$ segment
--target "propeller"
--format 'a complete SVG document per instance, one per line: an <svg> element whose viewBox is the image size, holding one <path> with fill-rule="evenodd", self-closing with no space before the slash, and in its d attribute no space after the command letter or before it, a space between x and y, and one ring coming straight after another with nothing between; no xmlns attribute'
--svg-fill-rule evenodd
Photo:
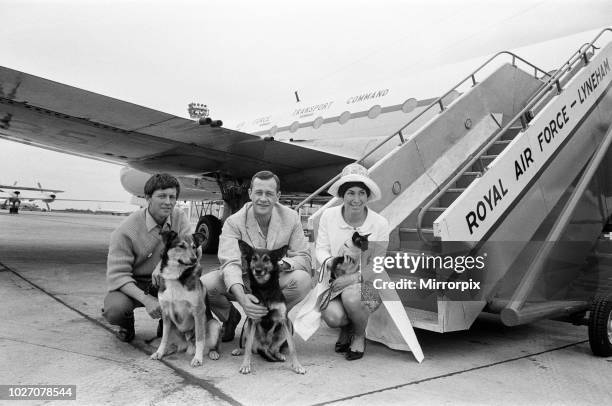
<svg viewBox="0 0 612 406"><path fill-rule="evenodd" d="M50 213L51 209L47 201L45 200L43 200L46 206L48 211L49 211ZM37 182L37 184L41 192L41 194L43 193L43 189L40 182ZM51 195L54 200L55 196L53 195Z"/></svg>

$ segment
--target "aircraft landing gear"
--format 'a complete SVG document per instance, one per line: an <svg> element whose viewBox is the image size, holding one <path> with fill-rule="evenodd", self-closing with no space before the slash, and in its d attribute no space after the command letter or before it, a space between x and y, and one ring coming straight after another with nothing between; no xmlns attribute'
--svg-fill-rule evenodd
<svg viewBox="0 0 612 406"><path fill-rule="evenodd" d="M216 254L218 247L220 232L221 234L222 222L218 218L212 215L203 215L200 219L196 227L196 232L201 232L204 236L204 240L201 246L203 253L212 254Z"/></svg>
<svg viewBox="0 0 612 406"><path fill-rule="evenodd" d="M222 201L203 203L201 211L198 212L199 218L195 231L204 234L204 241L201 246L203 253L210 254L216 254L218 249L219 239L221 233L223 221L230 215L239 210L249 198L248 193L248 184L243 183L241 179L225 178L219 175L217 182L222 194ZM211 214L215 212L215 204L222 203L223 205L222 211L223 215L220 215L221 211L217 208L216 215Z"/></svg>
<svg viewBox="0 0 612 406"><path fill-rule="evenodd" d="M10 204L9 209L9 213L12 214L18 214L20 204L20 200L17 198L10 198L9 201Z"/></svg>
<svg viewBox="0 0 612 406"><path fill-rule="evenodd" d="M594 355L604 357L612 356L612 300L611 296L606 298L600 298L595 300L591 307L588 326L589 341L591 349Z"/></svg>

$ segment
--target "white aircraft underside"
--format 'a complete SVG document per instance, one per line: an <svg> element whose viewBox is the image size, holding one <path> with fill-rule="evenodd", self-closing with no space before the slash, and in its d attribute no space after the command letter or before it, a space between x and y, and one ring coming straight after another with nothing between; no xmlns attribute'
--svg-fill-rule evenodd
<svg viewBox="0 0 612 406"><path fill-rule="evenodd" d="M142 196L142 185L150 173L168 172L180 177L183 199L194 200L216 199L237 200L237 188L242 190L242 200L251 175L260 170L270 170L280 175L283 193L302 194L312 192L340 171L347 164L360 158L375 145L395 132L417 115L435 98L416 100L408 87L381 86L363 89L339 97L323 99L312 103L301 102L288 109L287 114L267 115L233 124L229 128L201 125L197 122L0 66L0 138L108 162L125 165L120 177L124 188L135 196ZM438 112L434 108L404 130L403 137L407 138ZM364 162L368 167L400 143L388 143ZM551 38L544 29L533 41ZM459 93L451 93L445 101L448 105ZM579 31L575 26L572 32L563 31L562 35ZM589 28L579 24L580 29Z"/></svg>

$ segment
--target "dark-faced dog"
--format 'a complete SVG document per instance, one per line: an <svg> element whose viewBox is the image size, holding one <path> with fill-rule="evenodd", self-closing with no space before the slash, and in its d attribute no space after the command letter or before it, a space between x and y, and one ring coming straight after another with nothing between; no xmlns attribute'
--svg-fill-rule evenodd
<svg viewBox="0 0 612 406"><path fill-rule="evenodd" d="M280 351L285 341L288 346L292 369L297 373L302 374L306 372L298 361L292 335L290 331L285 299L279 284L279 267L278 263L286 254L288 246L272 251L265 249L254 249L243 241L238 241L242 255L243 271L248 275L251 293L259 300L259 304L267 307L268 313L259 320L246 319L245 326L246 343L243 362L240 368L240 373L247 374L251 372L252 353L257 352L265 359L272 362L283 362L287 358ZM241 355L242 351L237 349L232 352L233 355Z"/></svg>
<svg viewBox="0 0 612 406"><path fill-rule="evenodd" d="M156 352L151 355L152 359L162 359L171 340L177 347L177 351L185 350L194 355L190 365L194 367L202 365L204 348L209 347L209 358L214 359L220 358L217 351L220 334L220 323L214 319L206 304L206 292L200 281L201 269L199 262L200 255L198 248L205 237L200 233L193 234L193 242L180 237L173 231L166 231L161 234L165 246L159 266L160 279L158 297L162 312L163 326L163 334L159 347Z"/></svg>
<svg viewBox="0 0 612 406"><path fill-rule="evenodd" d="M358 271L359 267L359 260L361 253L368 250L368 238L370 234L362 235L355 231L349 240L348 238L341 248L339 255L332 259L331 270L332 280L340 276L354 273Z"/></svg>

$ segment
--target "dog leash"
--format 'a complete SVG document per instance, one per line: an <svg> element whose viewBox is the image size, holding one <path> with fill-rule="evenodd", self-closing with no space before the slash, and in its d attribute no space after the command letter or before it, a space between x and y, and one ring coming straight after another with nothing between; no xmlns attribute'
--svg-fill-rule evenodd
<svg viewBox="0 0 612 406"><path fill-rule="evenodd" d="M319 310L322 311L326 309L328 305L331 300L332 290L331 284L330 287L324 291L321 295L321 301L319 305ZM331 256L324 260L320 268L318 282L320 285L323 281L324 276L327 270L327 263L333 258Z"/></svg>

